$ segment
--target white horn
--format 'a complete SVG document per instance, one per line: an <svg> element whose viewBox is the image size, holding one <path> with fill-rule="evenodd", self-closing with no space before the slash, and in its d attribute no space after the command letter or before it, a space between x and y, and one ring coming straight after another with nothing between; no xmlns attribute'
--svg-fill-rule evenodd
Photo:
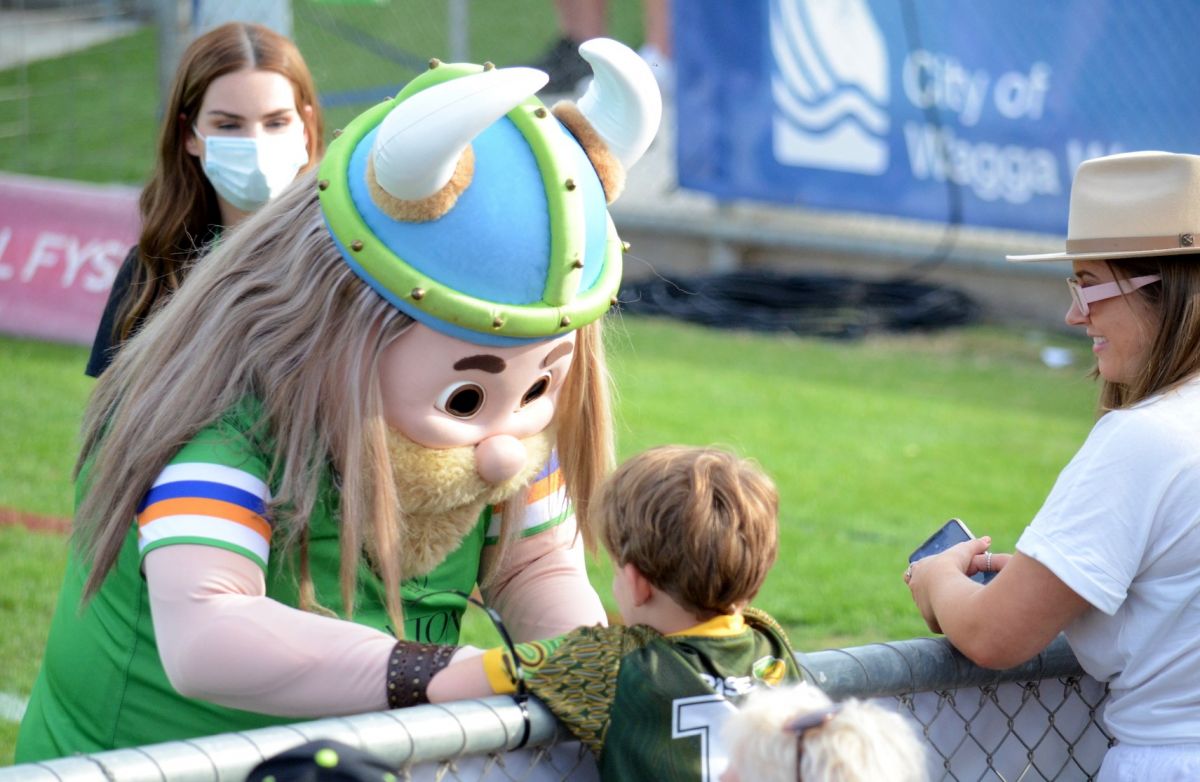
<svg viewBox="0 0 1200 782"><path fill-rule="evenodd" d="M627 170L642 156L654 138L661 120L662 102L658 86L650 67L635 51L614 39L598 38L581 43L578 51L592 66L594 77L584 95L577 102L577 107Z"/></svg>
<svg viewBox="0 0 1200 782"><path fill-rule="evenodd" d="M451 180L460 156L475 136L543 87L549 78L543 72L530 68L506 68L490 70L450 80L427 88L406 99L392 110L380 125L372 151L376 182L389 194L400 200L417 200L436 194Z"/></svg>

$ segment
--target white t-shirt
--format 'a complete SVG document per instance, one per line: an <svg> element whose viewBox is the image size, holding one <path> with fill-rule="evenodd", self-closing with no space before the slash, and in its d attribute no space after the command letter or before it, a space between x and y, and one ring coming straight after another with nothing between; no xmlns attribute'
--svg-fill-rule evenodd
<svg viewBox="0 0 1200 782"><path fill-rule="evenodd" d="M1104 715L1107 729L1120 741L1140 745L1194 743L1200 738L1200 380L1196 380L1128 409L1107 413L1097 423L1081 449L1062 472L1045 503L1018 541L1015 548L1043 564L1094 608L1067 628L1066 637L1083 668L1096 679L1110 682L1111 698Z"/></svg>

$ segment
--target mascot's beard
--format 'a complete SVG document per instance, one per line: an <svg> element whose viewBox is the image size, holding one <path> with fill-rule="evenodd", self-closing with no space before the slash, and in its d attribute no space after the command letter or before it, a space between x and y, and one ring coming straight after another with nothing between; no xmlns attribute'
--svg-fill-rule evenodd
<svg viewBox="0 0 1200 782"><path fill-rule="evenodd" d="M422 446L389 428L388 441L401 520L399 539L402 573L405 579L427 574L455 550L477 522L480 514L486 505L500 503L522 494L524 490L545 467L555 443L555 427L549 427L543 432L522 440L527 456L525 467L512 478L497 484L485 482L476 471L475 450L472 446L439 449Z"/></svg>

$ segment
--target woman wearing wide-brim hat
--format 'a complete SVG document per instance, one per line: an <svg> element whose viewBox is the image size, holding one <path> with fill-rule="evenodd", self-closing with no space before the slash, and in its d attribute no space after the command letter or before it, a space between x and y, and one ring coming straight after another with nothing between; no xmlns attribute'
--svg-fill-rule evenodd
<svg viewBox="0 0 1200 782"><path fill-rule="evenodd" d="M914 599L931 629L943 632L956 647L978 664L992 668L1010 667L1031 658L1063 631L1085 671L1111 686L1103 726L1118 741L1105 758L1099 780L1200 779L1200 373L1200 156L1136 151L1087 161L1079 167L1073 186L1065 253L1010 257L1011 262L1068 260L1073 266L1066 323L1085 329L1097 360L1096 373L1102 380L1100 417L1081 449L1063 470L1040 511L1019 538L1013 556L988 553L989 537L970 541L919 562L904 573ZM984 569L1001 571L986 587L966 577Z"/></svg>

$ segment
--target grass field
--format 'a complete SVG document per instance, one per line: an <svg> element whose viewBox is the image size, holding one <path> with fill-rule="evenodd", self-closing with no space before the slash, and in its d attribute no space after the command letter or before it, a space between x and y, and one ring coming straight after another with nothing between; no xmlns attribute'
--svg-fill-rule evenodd
<svg viewBox="0 0 1200 782"><path fill-rule="evenodd" d="M949 515L961 516L977 534L993 534L998 549L1009 549L1091 424L1095 388L1086 377L1087 349L1083 342L1067 342L1078 360L1071 369L1048 369L1038 359L1044 337L983 326L921 337L879 337L851 344L708 330L668 322L628 318L610 328L611 364L618 389L619 451L624 456L661 443L723 444L758 460L777 481L782 498L780 559L756 603L782 620L799 649L816 649L927 634L900 579L907 553ZM0 506L46 515L68 516L71 503L70 471L78 422L91 383L81 375L85 350L0 337ZM4 527L0 531L0 633L0 692L26 696L33 682L64 560L65 537ZM0 763L10 762L16 724L0 722ZM611 570L598 558L591 566L592 580L606 601Z"/></svg>

